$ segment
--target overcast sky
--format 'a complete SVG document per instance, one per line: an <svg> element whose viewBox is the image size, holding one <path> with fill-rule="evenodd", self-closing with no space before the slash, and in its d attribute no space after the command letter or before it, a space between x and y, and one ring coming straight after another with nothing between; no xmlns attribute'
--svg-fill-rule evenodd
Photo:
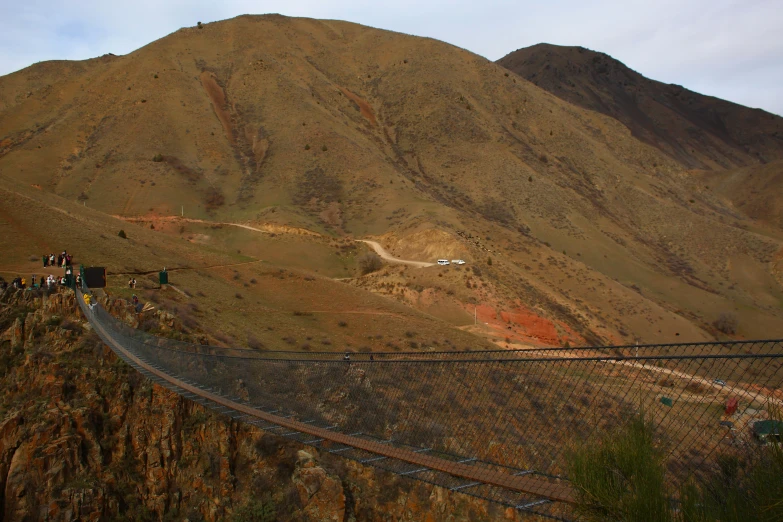
<svg viewBox="0 0 783 522"><path fill-rule="evenodd" d="M109 0L0 0L0 76L40 61L54 59L84 59L108 53L125 54L182 27L248 14L279 13L286 15L345 20L380 28L443 40L495 60L516 49L542 42L564 45L578 45L608 53L644 75L660 81L681 84L693 90L783 115L783 0L550 0L546 2L527 0L399 0L379 2L355 0L131 0L123 3Z"/></svg>

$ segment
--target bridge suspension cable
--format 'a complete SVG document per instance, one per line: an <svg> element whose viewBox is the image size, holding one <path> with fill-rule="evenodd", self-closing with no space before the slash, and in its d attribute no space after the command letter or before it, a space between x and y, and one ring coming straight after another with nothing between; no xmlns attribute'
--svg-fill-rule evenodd
<svg viewBox="0 0 783 522"><path fill-rule="evenodd" d="M348 362L338 353L275 352L207 346L154 336L124 324L98 304L86 305L80 290L76 300L98 335L118 356L157 383L222 414L282 436L404 476L544 516L567 520L576 496L566 477L568 449L600 440L602 434L623 424L642 408L666 443L668 468L676 480L685 481L697 470L708 466L715 451L733 447L750 438L750 429L728 430L716 406L734 396L755 412L783 403L783 342L776 340L744 342L521 350L352 354Z"/></svg>

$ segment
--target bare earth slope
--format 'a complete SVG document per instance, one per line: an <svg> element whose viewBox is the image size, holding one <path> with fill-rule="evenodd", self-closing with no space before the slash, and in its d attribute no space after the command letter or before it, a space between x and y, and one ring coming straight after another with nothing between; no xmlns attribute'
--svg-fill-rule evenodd
<svg viewBox="0 0 783 522"><path fill-rule="evenodd" d="M186 218L245 224L252 228L310 229L324 238L375 237L395 257L433 262L439 257L467 259L467 267L389 268L354 283L460 324L477 316L503 330L499 337L531 339L538 343L701 340L717 335L710 323L725 310L738 314L741 335L759 337L783 335L782 289L776 277L781 238L737 209L722 193L695 187L699 177L683 169L682 158L640 141L617 119L570 104L481 57L441 42L346 23L269 16L248 16L181 30L123 57L108 56L83 62L45 62L0 78L0 175L101 211L154 225L157 218L185 214ZM743 137L742 112L724 121L729 138L719 143L710 134L700 146L697 163L741 165L781 156L773 116L759 115L760 136ZM191 241L214 241L220 234L204 224ZM257 240L257 234L231 249L247 252ZM750 142L760 144L748 152L739 149Z"/></svg>
<svg viewBox="0 0 783 522"><path fill-rule="evenodd" d="M705 185L711 186L727 200L731 202L738 210L758 221L783 230L783 183L783 160L760 165L754 165L728 171L702 171L699 177Z"/></svg>
<svg viewBox="0 0 783 522"><path fill-rule="evenodd" d="M568 102L609 115L625 124L638 139L657 147L686 166L697 168L728 168L763 163L783 158L783 118L758 109L752 109L712 97L701 95L677 85L667 84L648 79L608 55L583 48L539 44L513 52L497 61L503 66Z"/></svg>

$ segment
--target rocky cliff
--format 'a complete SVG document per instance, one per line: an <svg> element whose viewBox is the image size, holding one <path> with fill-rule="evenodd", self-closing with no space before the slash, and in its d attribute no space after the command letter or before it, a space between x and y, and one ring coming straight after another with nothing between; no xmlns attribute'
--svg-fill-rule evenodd
<svg viewBox="0 0 783 522"><path fill-rule="evenodd" d="M8 289L0 293L0 511L3 520L206 520L268 521L277 520L345 521L356 520L515 520L514 511L357 465L214 414L204 408L150 382L120 360L96 336L75 305L72 291L49 293ZM107 306L128 321L139 321L125 301L112 299ZM177 329L175 317L159 311L143 321L158 320L162 329Z"/></svg>

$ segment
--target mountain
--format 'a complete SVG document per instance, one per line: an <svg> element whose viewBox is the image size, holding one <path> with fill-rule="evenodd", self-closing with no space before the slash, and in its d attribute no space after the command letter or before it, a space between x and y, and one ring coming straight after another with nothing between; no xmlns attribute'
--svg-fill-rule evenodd
<svg viewBox="0 0 783 522"><path fill-rule="evenodd" d="M783 118L759 109L753 109L712 97L699 94L677 85L666 84L646 78L608 55L579 47L539 44L512 52L496 62L560 98L573 104L611 116L626 125L635 137L659 149L685 166L691 168L712 169L748 166L783 159Z"/></svg>
<svg viewBox="0 0 783 522"><path fill-rule="evenodd" d="M783 336L781 230L747 214L728 198L722 184L706 183L680 158L640 139L616 118L569 103L484 58L442 42L340 22L253 15L182 29L125 56L106 56L81 62L43 62L0 79L0 175L7 190L38 202L0 207L0 239L14 247L15 268L66 239L96 251L95 262L138 272L158 270L154 245L190 243L187 255L241 257L237 261L308 271L282 292L272 271L269 293L254 292L250 273L243 279L190 278L191 293L208 284L207 298L192 297L225 315L247 294L275 311L275 320L311 324L307 316L282 316L279 311L325 310L311 302L358 311L339 299L361 304L367 291L394 299L497 344L623 343L635 341L699 341L724 336L712 324L723 312L737 315L738 335L752 337ZM740 111L724 120L731 143L759 143L748 154L707 133L696 157L705 163L753 164L781 153L767 130L748 138ZM373 238L399 257L429 261L445 256L467 260L466 267L410 269L390 266L366 277L352 277L364 247L351 240ZM68 208L74 224L106 222L113 239L121 225L134 241L126 248L100 252L95 238L73 226L57 237L56 222L41 220L32 208ZM214 322L234 335L253 314ZM768 114L758 121L761 130L778 122ZM265 233L226 228L239 223ZM220 293L220 308L211 305L212 292ZM318 273L318 286L309 286L306 278Z"/></svg>

